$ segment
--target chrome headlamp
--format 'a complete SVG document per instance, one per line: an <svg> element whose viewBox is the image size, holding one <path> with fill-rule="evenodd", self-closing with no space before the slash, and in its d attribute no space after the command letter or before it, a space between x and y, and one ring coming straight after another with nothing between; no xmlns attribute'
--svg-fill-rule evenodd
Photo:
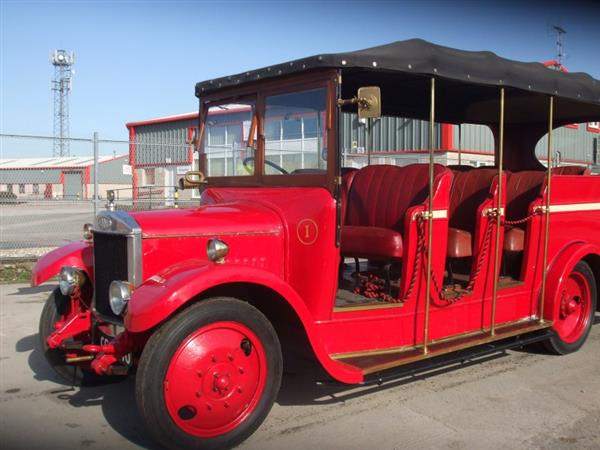
<svg viewBox="0 0 600 450"><path fill-rule="evenodd" d="M223 263L225 256L229 253L229 248L227 244L223 241L218 239L210 239L207 244L207 255L210 260L219 263Z"/></svg>
<svg viewBox="0 0 600 450"><path fill-rule="evenodd" d="M85 280L85 276L83 272L79 269L70 266L66 266L61 269L59 276L59 288L62 294L66 296L74 293L76 287L83 285Z"/></svg>
<svg viewBox="0 0 600 450"><path fill-rule="evenodd" d="M118 281L116 280L111 282L109 289L109 302L112 312L116 315L121 315L124 311L130 298L133 291L133 285L126 281Z"/></svg>

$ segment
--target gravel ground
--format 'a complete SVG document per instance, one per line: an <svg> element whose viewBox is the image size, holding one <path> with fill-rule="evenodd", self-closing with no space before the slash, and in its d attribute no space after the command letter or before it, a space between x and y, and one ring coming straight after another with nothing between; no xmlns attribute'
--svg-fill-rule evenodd
<svg viewBox="0 0 600 450"><path fill-rule="evenodd" d="M600 449L600 316L596 315L596 324L583 350L571 355L560 357L528 351L511 351L487 361L455 370L440 370L426 377L401 380L378 387L317 387L315 371L306 369L285 375L282 389L276 404L265 422L253 436L239 448L249 450L321 448L326 449L541 449L547 450ZM96 388L74 389L59 382L45 362L38 345L37 322L42 305L52 286L33 288L23 285L0 285L0 433L3 449L127 449L158 448L148 438L136 410L132 379Z"/></svg>

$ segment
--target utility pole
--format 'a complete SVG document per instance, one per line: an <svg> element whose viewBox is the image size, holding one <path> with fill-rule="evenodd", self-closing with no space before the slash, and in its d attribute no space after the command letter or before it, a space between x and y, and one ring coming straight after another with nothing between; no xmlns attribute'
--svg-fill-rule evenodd
<svg viewBox="0 0 600 450"><path fill-rule="evenodd" d="M50 60L55 70L54 77L51 87L54 92L54 137L53 156L70 156L69 127L69 96L71 89L71 79L74 72L71 68L74 63L74 52L68 53L64 50L56 50L50 55Z"/></svg>

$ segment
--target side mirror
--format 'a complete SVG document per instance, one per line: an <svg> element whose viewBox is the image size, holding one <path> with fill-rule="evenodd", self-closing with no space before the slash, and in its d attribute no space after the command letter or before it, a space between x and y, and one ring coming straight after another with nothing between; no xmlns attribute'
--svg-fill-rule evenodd
<svg viewBox="0 0 600 450"><path fill-rule="evenodd" d="M377 86L371 86L367 87L362 87L358 89L358 118L375 118L381 116L381 97L380 88Z"/></svg>
<svg viewBox="0 0 600 450"><path fill-rule="evenodd" d="M179 179L178 188L182 190L193 188L196 188L204 184L207 184L204 174L200 171L188 171L183 178Z"/></svg>
<svg viewBox="0 0 600 450"><path fill-rule="evenodd" d="M337 103L339 107L353 104L357 104L358 115L359 119L372 118L381 117L381 95L380 88L377 86L360 87L357 94L354 98L346 100L342 99L338 99Z"/></svg>

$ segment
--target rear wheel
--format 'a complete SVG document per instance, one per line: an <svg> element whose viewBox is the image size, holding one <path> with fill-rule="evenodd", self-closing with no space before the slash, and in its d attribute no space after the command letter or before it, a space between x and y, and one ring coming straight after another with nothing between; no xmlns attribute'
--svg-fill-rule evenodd
<svg viewBox="0 0 600 450"><path fill-rule="evenodd" d="M59 348L49 348L47 341L48 336L55 331L55 324L60 321L64 322L72 317L80 311L72 311L71 301L69 297L62 294L57 287L49 296L43 308L40 319L39 328L40 346L46 359L56 374L66 383L78 386L90 385L94 385L111 381L110 377L98 375L90 369L78 364L67 363L65 359L68 355L66 350ZM91 342L90 335L80 337L87 342ZM75 353L71 356L81 356Z"/></svg>
<svg viewBox="0 0 600 450"><path fill-rule="evenodd" d="M555 315L553 329L556 334L545 343L547 349L556 354L566 354L576 351L583 345L589 334L592 326L597 302L597 296L596 285L593 272L587 263L580 261L563 281L560 287L560 303L555 311Z"/></svg>
<svg viewBox="0 0 600 450"><path fill-rule="evenodd" d="M175 316L154 333L145 346L138 368L136 384L136 396L140 413L150 433L167 448L211 449L232 447L243 441L257 429L271 409L280 387L282 372L282 359L279 341L271 324L259 310L244 302L230 298L216 298L197 303Z"/></svg>

